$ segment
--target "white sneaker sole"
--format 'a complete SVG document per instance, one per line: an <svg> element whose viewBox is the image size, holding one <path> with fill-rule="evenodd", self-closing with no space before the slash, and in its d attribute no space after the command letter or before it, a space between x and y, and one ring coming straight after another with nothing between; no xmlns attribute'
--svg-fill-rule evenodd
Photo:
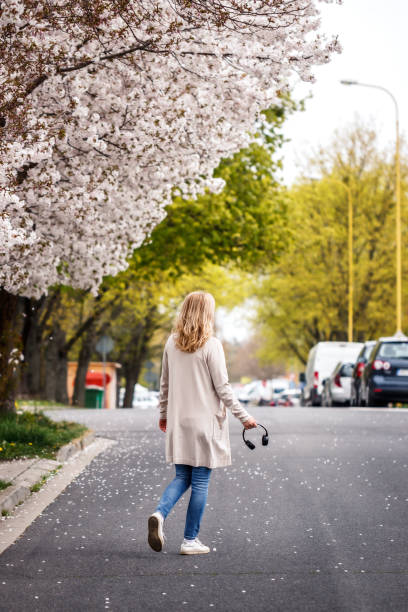
<svg viewBox="0 0 408 612"><path fill-rule="evenodd" d="M210 552L209 548L208 550L193 550L181 549L180 552L180 554L185 555L204 554L208 554Z"/></svg>
<svg viewBox="0 0 408 612"><path fill-rule="evenodd" d="M162 550L164 542L163 538L159 534L159 519L155 516L150 516L148 520L148 542L150 546L154 551L159 552Z"/></svg>

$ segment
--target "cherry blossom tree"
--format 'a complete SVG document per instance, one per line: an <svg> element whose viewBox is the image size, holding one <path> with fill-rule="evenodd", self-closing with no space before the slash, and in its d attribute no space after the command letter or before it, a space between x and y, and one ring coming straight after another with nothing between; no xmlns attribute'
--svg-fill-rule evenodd
<svg viewBox="0 0 408 612"><path fill-rule="evenodd" d="M52 285L62 283L96 292L104 276L126 268L129 255L164 217L166 207L175 193L192 197L206 189L220 190L224 183L211 177L220 160L247 145L260 111L276 103L294 73L311 82L313 66L328 62L332 53L340 50L336 37L328 41L318 33L320 22L318 4L334 0L82 0L78 2L30 0L6 0L1 2L0 25L0 264L0 301L5 311L13 308L15 294L38 298ZM6 348L2 355L9 362Z"/></svg>
<svg viewBox="0 0 408 612"><path fill-rule="evenodd" d="M218 190L223 184L210 178L220 160L247 144L258 112L277 101L278 92L286 86L291 73L296 72L305 80L312 80L311 66L328 61L331 53L339 48L336 40L325 41L315 32L320 22L315 2L279 0L222 2L161 0L153 2L85 1L76 3L15 0L3 3L1 49L6 60L0 71L3 88L0 101L2 145L0 224L0 285L9 292L38 297L52 284L61 283L96 290L103 277L126 267L126 259L164 216L174 188L184 195L192 196L207 186Z"/></svg>

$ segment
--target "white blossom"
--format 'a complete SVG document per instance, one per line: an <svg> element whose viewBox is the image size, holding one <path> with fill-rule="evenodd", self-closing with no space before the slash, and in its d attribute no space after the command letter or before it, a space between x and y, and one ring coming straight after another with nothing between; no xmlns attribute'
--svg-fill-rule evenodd
<svg viewBox="0 0 408 612"><path fill-rule="evenodd" d="M223 157L229 156L249 143L251 131L261 110L279 101L279 94L295 71L304 80L312 80L311 67L328 61L332 52L339 50L337 40L327 41L315 34L320 22L315 2L272 0L255 2L248 14L244 0L233 1L219 24L211 13L221 3L161 1L128 3L129 10L144 17L130 24L109 9L116 3L99 2L98 36L84 38L84 28L72 20L64 27L45 27L40 8L20 0L5 1L0 23L2 33L8 32L7 60L0 69L3 91L0 108L12 110L3 131L5 137L0 153L0 285L12 292L37 298L56 282L96 291L103 276L126 268L129 255L164 217L175 187L184 197L195 197L207 187L219 192L223 181L212 179L212 173ZM20 48L28 54L26 67L18 62Z"/></svg>

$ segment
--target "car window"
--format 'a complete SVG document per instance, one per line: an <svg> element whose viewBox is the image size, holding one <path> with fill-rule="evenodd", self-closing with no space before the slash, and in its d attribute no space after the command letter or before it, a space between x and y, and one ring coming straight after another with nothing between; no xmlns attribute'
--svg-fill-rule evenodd
<svg viewBox="0 0 408 612"><path fill-rule="evenodd" d="M365 358L366 354L366 347L363 347L363 348L358 355L356 360L357 362Z"/></svg>
<svg viewBox="0 0 408 612"><path fill-rule="evenodd" d="M366 361L368 361L371 355L373 350L375 347L375 345L371 345L373 346L369 346L365 347L363 356Z"/></svg>
<svg viewBox="0 0 408 612"><path fill-rule="evenodd" d="M343 377L351 377L353 373L354 365L355 364L349 363L347 364L343 364L340 371L340 376Z"/></svg>
<svg viewBox="0 0 408 612"><path fill-rule="evenodd" d="M399 359L408 359L408 342L389 342L381 344L381 345L377 354L377 358L386 358L390 359L394 358Z"/></svg>

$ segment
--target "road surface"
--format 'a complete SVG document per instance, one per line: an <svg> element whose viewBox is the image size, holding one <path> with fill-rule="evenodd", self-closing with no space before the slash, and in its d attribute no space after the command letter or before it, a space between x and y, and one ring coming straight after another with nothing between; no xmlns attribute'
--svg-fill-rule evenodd
<svg viewBox="0 0 408 612"><path fill-rule="evenodd" d="M221 611L406 612L408 608L408 412L383 409L364 410L337 408L262 408L251 410L255 417L270 430L270 446L261 446L261 430L247 434L257 445L253 452L242 443L240 422L230 418L233 466L213 470L200 539L212 548L209 556L179 556L178 551L182 539L188 495L177 506L165 522L166 551L159 554L149 549L146 540L146 520L173 474L173 467L164 464L164 435L158 430L156 411L126 410L108 411L76 410L51 413L54 418L74 418L90 425L101 436L116 439L119 443L95 459L1 556L0 611L94 611Z"/></svg>

